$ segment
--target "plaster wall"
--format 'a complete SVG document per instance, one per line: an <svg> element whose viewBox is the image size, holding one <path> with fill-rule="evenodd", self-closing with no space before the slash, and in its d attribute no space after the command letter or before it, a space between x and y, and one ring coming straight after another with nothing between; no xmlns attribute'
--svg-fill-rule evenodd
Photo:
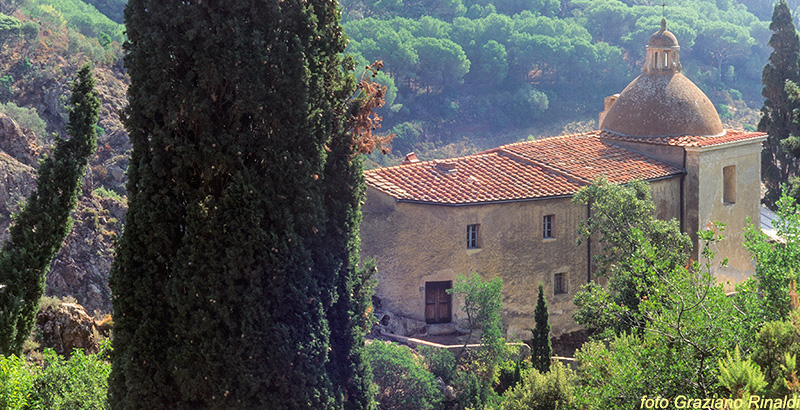
<svg viewBox="0 0 800 410"><path fill-rule="evenodd" d="M732 290L733 286L754 274L754 264L749 253L743 246L743 235L747 217L758 225L760 212L760 167L761 139L745 143L729 144L702 148L695 152L698 158L698 223L697 230L705 229L710 222L722 222L726 225L722 235L726 238L712 248L717 256L717 263L724 258L728 258L728 267L715 269L715 276L728 290ZM735 166L735 202L725 202L724 197L724 180L723 169L729 166Z"/></svg>
<svg viewBox="0 0 800 410"><path fill-rule="evenodd" d="M649 157L668 164L678 168L683 168L683 157L684 151L683 147L657 144L650 144L642 142L614 140L605 140L613 145L618 146Z"/></svg>
<svg viewBox="0 0 800 410"><path fill-rule="evenodd" d="M596 238L578 245L577 225L587 218L587 207L572 203L570 198L562 198L462 206L450 206L400 202L370 187L363 211L362 236L362 259L375 258L378 269L376 294L385 309L417 320L425 321L425 282L455 281L457 275L467 275L477 271L483 278L501 277L503 281L503 321L508 338L528 339L535 322L533 317L539 281L544 284L549 307L552 332L554 336L580 329L571 316L575 310L572 300L577 290L591 278L596 279L590 271L590 260L601 248ZM651 182L651 187L659 219L680 218L680 176ZM479 249L466 249L466 226L479 223ZM544 215L554 215L554 239L544 239L542 223ZM567 279L567 293L554 295L554 275L564 273ZM463 326L467 318L460 308L463 302L454 297L452 320Z"/></svg>
<svg viewBox="0 0 800 410"><path fill-rule="evenodd" d="M572 318L574 293L588 280L588 266L587 243L577 245L577 225L587 217L587 207L571 203L569 198L463 206L450 206L395 202L392 209L380 201L382 194L369 187L368 200L363 209L362 235L362 259L376 258L378 282L376 294L385 309L424 322L425 294L425 281L455 281L457 275L467 275L477 271L483 278L501 277L503 281L503 321L508 338L528 339L535 322L533 316L539 281L544 284L550 311L551 328L555 336L578 329ZM470 224L479 224L479 249L466 249L466 227ZM554 295L553 281L555 273L564 273L567 279L567 293ZM543 219L544 215L554 215L554 239L543 239ZM453 298L453 320L463 325L467 316L459 309L463 302Z"/></svg>

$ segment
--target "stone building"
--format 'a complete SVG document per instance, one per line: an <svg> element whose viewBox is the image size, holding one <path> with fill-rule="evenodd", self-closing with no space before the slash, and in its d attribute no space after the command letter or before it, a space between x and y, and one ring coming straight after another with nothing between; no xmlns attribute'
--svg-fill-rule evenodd
<svg viewBox="0 0 800 410"><path fill-rule="evenodd" d="M622 184L639 178L650 182L658 218L677 218L683 231L693 234L693 259L698 255L696 232L712 220L726 223L726 238L715 251L729 259L729 267L714 272L721 282L737 283L753 273L753 263L742 245L746 217L758 222L760 202L760 153L765 134L724 129L716 110L705 94L681 73L678 41L662 22L662 27L649 39L643 73L617 95L606 98L598 130L506 145L476 155L421 162L411 153L401 165L367 171L365 176L368 187L362 226L362 257L375 259L379 268L377 293L383 309L430 326L416 330L423 333L446 323L462 323L466 316L446 291L458 275L476 272L487 278L503 278L503 321L508 337L529 339L539 282L544 284L548 297L551 323L554 336L579 329L572 318L574 292L593 278L592 256L599 248L586 241L578 246L577 226L589 213L588 207L570 202L573 194L602 174L611 182Z"/></svg>

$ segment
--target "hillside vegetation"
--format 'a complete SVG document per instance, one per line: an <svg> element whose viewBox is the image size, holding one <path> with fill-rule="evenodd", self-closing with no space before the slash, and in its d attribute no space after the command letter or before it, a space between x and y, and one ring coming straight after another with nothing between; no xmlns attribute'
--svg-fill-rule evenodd
<svg viewBox="0 0 800 410"><path fill-rule="evenodd" d="M769 54L767 43L772 3L757 1L675 0L663 8L645 0L541 0L531 1L503 0L343 0L344 27L351 40L348 50L361 62L384 60L384 71L377 79L389 88L384 120L386 129L396 133L394 155L415 150L424 157L431 150L459 141L461 146L438 153L460 153L476 147L483 148L534 134L556 134L570 121L574 130L596 127L597 113L603 110L603 97L620 92L640 71L648 38L657 30L663 15L680 41L683 72L708 94L728 127L753 129L758 119L757 111L761 106L761 72ZM388 163L394 159L373 157L377 162ZM464 136L472 142L464 146Z"/></svg>
<svg viewBox="0 0 800 410"><path fill-rule="evenodd" d="M6 216L0 223L0 227L7 227L10 221L9 215L18 212L20 204L35 185L35 174L39 159L50 153L55 134L66 138L66 107L69 97L69 84L74 78L79 66L88 61L94 63L102 104L98 129L98 151L90 160L90 169L86 174L78 205L73 215L76 222L61 251L55 259L47 279L47 293L51 295L72 295L90 311L108 312L111 308L107 277L113 255L113 242L121 230L125 214L124 185L130 144L119 118L119 112L126 104L125 94L127 79L121 67L121 44L124 40L124 28L89 5L76 0L24 0L3 2L0 6L0 120L4 137L2 145L4 166L0 176L8 189L0 206L0 213ZM3 229L0 239L6 239L8 234Z"/></svg>

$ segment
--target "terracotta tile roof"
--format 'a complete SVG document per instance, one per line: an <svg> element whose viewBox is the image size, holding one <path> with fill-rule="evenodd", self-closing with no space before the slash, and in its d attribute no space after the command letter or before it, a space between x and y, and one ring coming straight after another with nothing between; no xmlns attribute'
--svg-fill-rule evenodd
<svg viewBox="0 0 800 410"><path fill-rule="evenodd" d="M653 159L613 145L599 138L600 130L591 132L547 138L534 141L512 144L496 148L499 150L512 152L524 158L586 182L590 181L603 174L612 183L625 183L636 178L648 180L681 173L681 170Z"/></svg>
<svg viewBox="0 0 800 410"><path fill-rule="evenodd" d="M449 204L460 204L515 200L563 195L576 192L582 186L577 182L537 166L500 153L489 153L436 161L429 161L372 170L365 172L365 179L368 184L398 199L403 200Z"/></svg>
<svg viewBox="0 0 800 410"><path fill-rule="evenodd" d="M686 135L684 136L660 137L635 137L625 136L606 131L603 131L599 134L603 139L625 141L645 141L652 144L680 146L685 147L697 147L712 146L726 143L756 139L765 138L767 133L730 130L726 130L723 135L710 137Z"/></svg>
<svg viewBox="0 0 800 410"><path fill-rule="evenodd" d="M682 170L615 146L601 139L599 130L587 133L555 137L506 145L486 152L464 157L413 163L391 167L374 169L364 173L367 184L399 200L448 204L465 204L542 198L572 194L598 176L604 175L613 183L625 183L635 178L654 179L682 174Z"/></svg>

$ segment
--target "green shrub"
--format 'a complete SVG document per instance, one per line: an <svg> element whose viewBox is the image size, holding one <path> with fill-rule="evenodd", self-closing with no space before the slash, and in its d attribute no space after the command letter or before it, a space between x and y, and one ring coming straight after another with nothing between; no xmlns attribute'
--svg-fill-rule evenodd
<svg viewBox="0 0 800 410"><path fill-rule="evenodd" d="M716 104L715 106L721 119L729 119L733 118L733 115L729 108L729 106L724 104Z"/></svg>
<svg viewBox="0 0 800 410"><path fill-rule="evenodd" d="M40 32L40 28L39 25L32 21L25 21L22 25L21 29L21 33L24 38L29 41L35 40L38 36Z"/></svg>
<svg viewBox="0 0 800 410"><path fill-rule="evenodd" d="M378 408L382 410L432 410L440 408L442 398L433 374L425 369L420 359L414 356L409 348L388 342L374 341L368 345L365 352L373 370L374 382L378 387Z"/></svg>
<svg viewBox="0 0 800 410"><path fill-rule="evenodd" d="M575 374L560 362L556 362L551 367L550 372L542 373L535 369L523 372L522 377L522 383L508 391L502 404L502 410L550 410L563 408L570 405L573 400L573 386L576 380Z"/></svg>
<svg viewBox="0 0 800 410"><path fill-rule="evenodd" d="M0 408L10 410L24 409L28 403L28 397L32 394L33 378L28 365L24 360L14 355L6 357L0 355Z"/></svg>
<svg viewBox="0 0 800 410"><path fill-rule="evenodd" d="M20 34L22 25L20 21L15 17L0 13L0 41L4 41L7 39L18 36Z"/></svg>
<svg viewBox="0 0 800 410"><path fill-rule="evenodd" d="M486 401L486 391L483 384L476 374L468 371L459 371L455 377L453 383L453 387L456 392L456 400L460 409L481 408Z"/></svg>
<svg viewBox="0 0 800 410"><path fill-rule="evenodd" d="M0 104L0 112L7 115L19 124L23 128L33 131L36 136L37 136L41 142L46 136L46 123L38 114L37 110L34 108L20 107L13 102L7 102L9 103Z"/></svg>
<svg viewBox="0 0 800 410"><path fill-rule="evenodd" d="M123 202L123 198L116 192L108 189L102 186L92 191L93 195L98 198L109 198L114 199L118 201Z"/></svg>
<svg viewBox="0 0 800 410"><path fill-rule="evenodd" d="M502 395L508 390L516 386L522 380L522 373L527 371L532 368L530 361L522 359L511 359L501 362L498 368L497 379L494 389L498 394Z"/></svg>
<svg viewBox="0 0 800 410"><path fill-rule="evenodd" d="M76 349L68 360L63 358L50 349L46 349L44 355L44 364L36 376L33 385L34 393L31 399L31 410L97 410L109 408L106 401L107 391L107 381L110 370L110 364L101 359L106 353L101 352L96 355L85 355L81 350Z"/></svg>
<svg viewBox="0 0 800 410"><path fill-rule="evenodd" d="M448 350L427 346L420 346L417 350L423 355L425 364L427 368L435 377L439 377L446 383L450 383L456 372L456 359L454 354Z"/></svg>

